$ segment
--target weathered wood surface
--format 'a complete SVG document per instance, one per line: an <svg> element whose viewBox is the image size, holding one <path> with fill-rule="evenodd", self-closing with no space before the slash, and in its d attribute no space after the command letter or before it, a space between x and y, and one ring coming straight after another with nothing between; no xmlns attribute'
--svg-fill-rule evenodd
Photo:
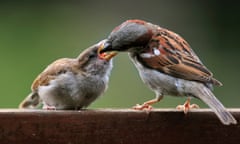
<svg viewBox="0 0 240 144"><path fill-rule="evenodd" d="M72 111L55 111L33 110L12 110L2 109L0 112L0 144L81 144L180 144L184 143L193 144L240 144L240 124L227 126L221 124L215 114L208 109L202 109L191 111L185 116L183 112L172 109L157 109L150 112L143 112L126 109L104 109L94 110ZM238 121L240 120L240 109L230 109L231 112Z"/></svg>

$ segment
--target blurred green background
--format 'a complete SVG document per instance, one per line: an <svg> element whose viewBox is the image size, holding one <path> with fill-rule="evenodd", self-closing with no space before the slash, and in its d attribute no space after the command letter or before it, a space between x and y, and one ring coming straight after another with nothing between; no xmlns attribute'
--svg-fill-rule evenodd
<svg viewBox="0 0 240 144"><path fill-rule="evenodd" d="M120 24L127 19L142 19L172 30L184 37L190 44L194 50L204 63L224 85L223 87L216 87L214 92L226 107L239 107L240 97L237 92L240 90L239 82L240 58L239 36L240 32L239 6L233 3L214 0L210 1L172 0L167 1L161 0L144 0L118 1L104 0L100 1L86 0L73 1L41 1L37 2L25 1L0 1L0 64L1 68L0 73L0 108L16 108L21 101L30 91L30 87L32 82L39 73L49 64L58 58L67 57L76 57L82 50L107 37L113 28ZM146 87L142 82L135 67L128 58L127 54L125 53L117 56L114 60L114 68L111 76L109 88L107 92L90 106L90 108L128 108L138 103L154 98L155 94ZM160 103L153 106L159 108L174 107L185 102L185 98L170 97L166 96ZM192 100L196 103L203 107L207 106L198 100Z"/></svg>

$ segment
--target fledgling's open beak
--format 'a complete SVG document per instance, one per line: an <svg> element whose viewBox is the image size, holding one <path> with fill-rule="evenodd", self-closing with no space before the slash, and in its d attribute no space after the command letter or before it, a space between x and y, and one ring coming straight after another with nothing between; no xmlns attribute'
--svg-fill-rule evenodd
<svg viewBox="0 0 240 144"><path fill-rule="evenodd" d="M108 61L112 59L113 57L117 55L117 52L113 51L109 52L104 52L104 47L105 49L108 43L105 42L107 41L103 41L103 43L102 41L98 49L98 53L99 57L103 59Z"/></svg>

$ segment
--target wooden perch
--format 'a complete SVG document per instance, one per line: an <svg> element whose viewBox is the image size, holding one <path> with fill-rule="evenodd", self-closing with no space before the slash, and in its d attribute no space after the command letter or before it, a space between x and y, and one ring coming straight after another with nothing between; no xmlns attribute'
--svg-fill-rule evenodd
<svg viewBox="0 0 240 144"><path fill-rule="evenodd" d="M230 111L238 121L238 125L233 125L227 126L223 125L212 111L208 109L202 109L191 111L186 116L183 112L172 109L157 109L150 112L138 111L123 109L103 109L93 110L71 111L22 110L7 110L2 109L0 112L0 144L184 144L240 144L240 126L239 122L240 118L240 109L231 109Z"/></svg>

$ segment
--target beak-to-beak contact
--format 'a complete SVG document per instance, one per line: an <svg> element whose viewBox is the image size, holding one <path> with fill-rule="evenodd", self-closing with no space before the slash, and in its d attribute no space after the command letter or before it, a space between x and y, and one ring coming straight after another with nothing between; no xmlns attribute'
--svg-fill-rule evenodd
<svg viewBox="0 0 240 144"><path fill-rule="evenodd" d="M112 59L113 57L117 55L117 52L112 51L110 52L104 52L104 49L108 43L104 42L102 42L99 47L98 49L98 53L99 57L103 59L108 61Z"/></svg>

